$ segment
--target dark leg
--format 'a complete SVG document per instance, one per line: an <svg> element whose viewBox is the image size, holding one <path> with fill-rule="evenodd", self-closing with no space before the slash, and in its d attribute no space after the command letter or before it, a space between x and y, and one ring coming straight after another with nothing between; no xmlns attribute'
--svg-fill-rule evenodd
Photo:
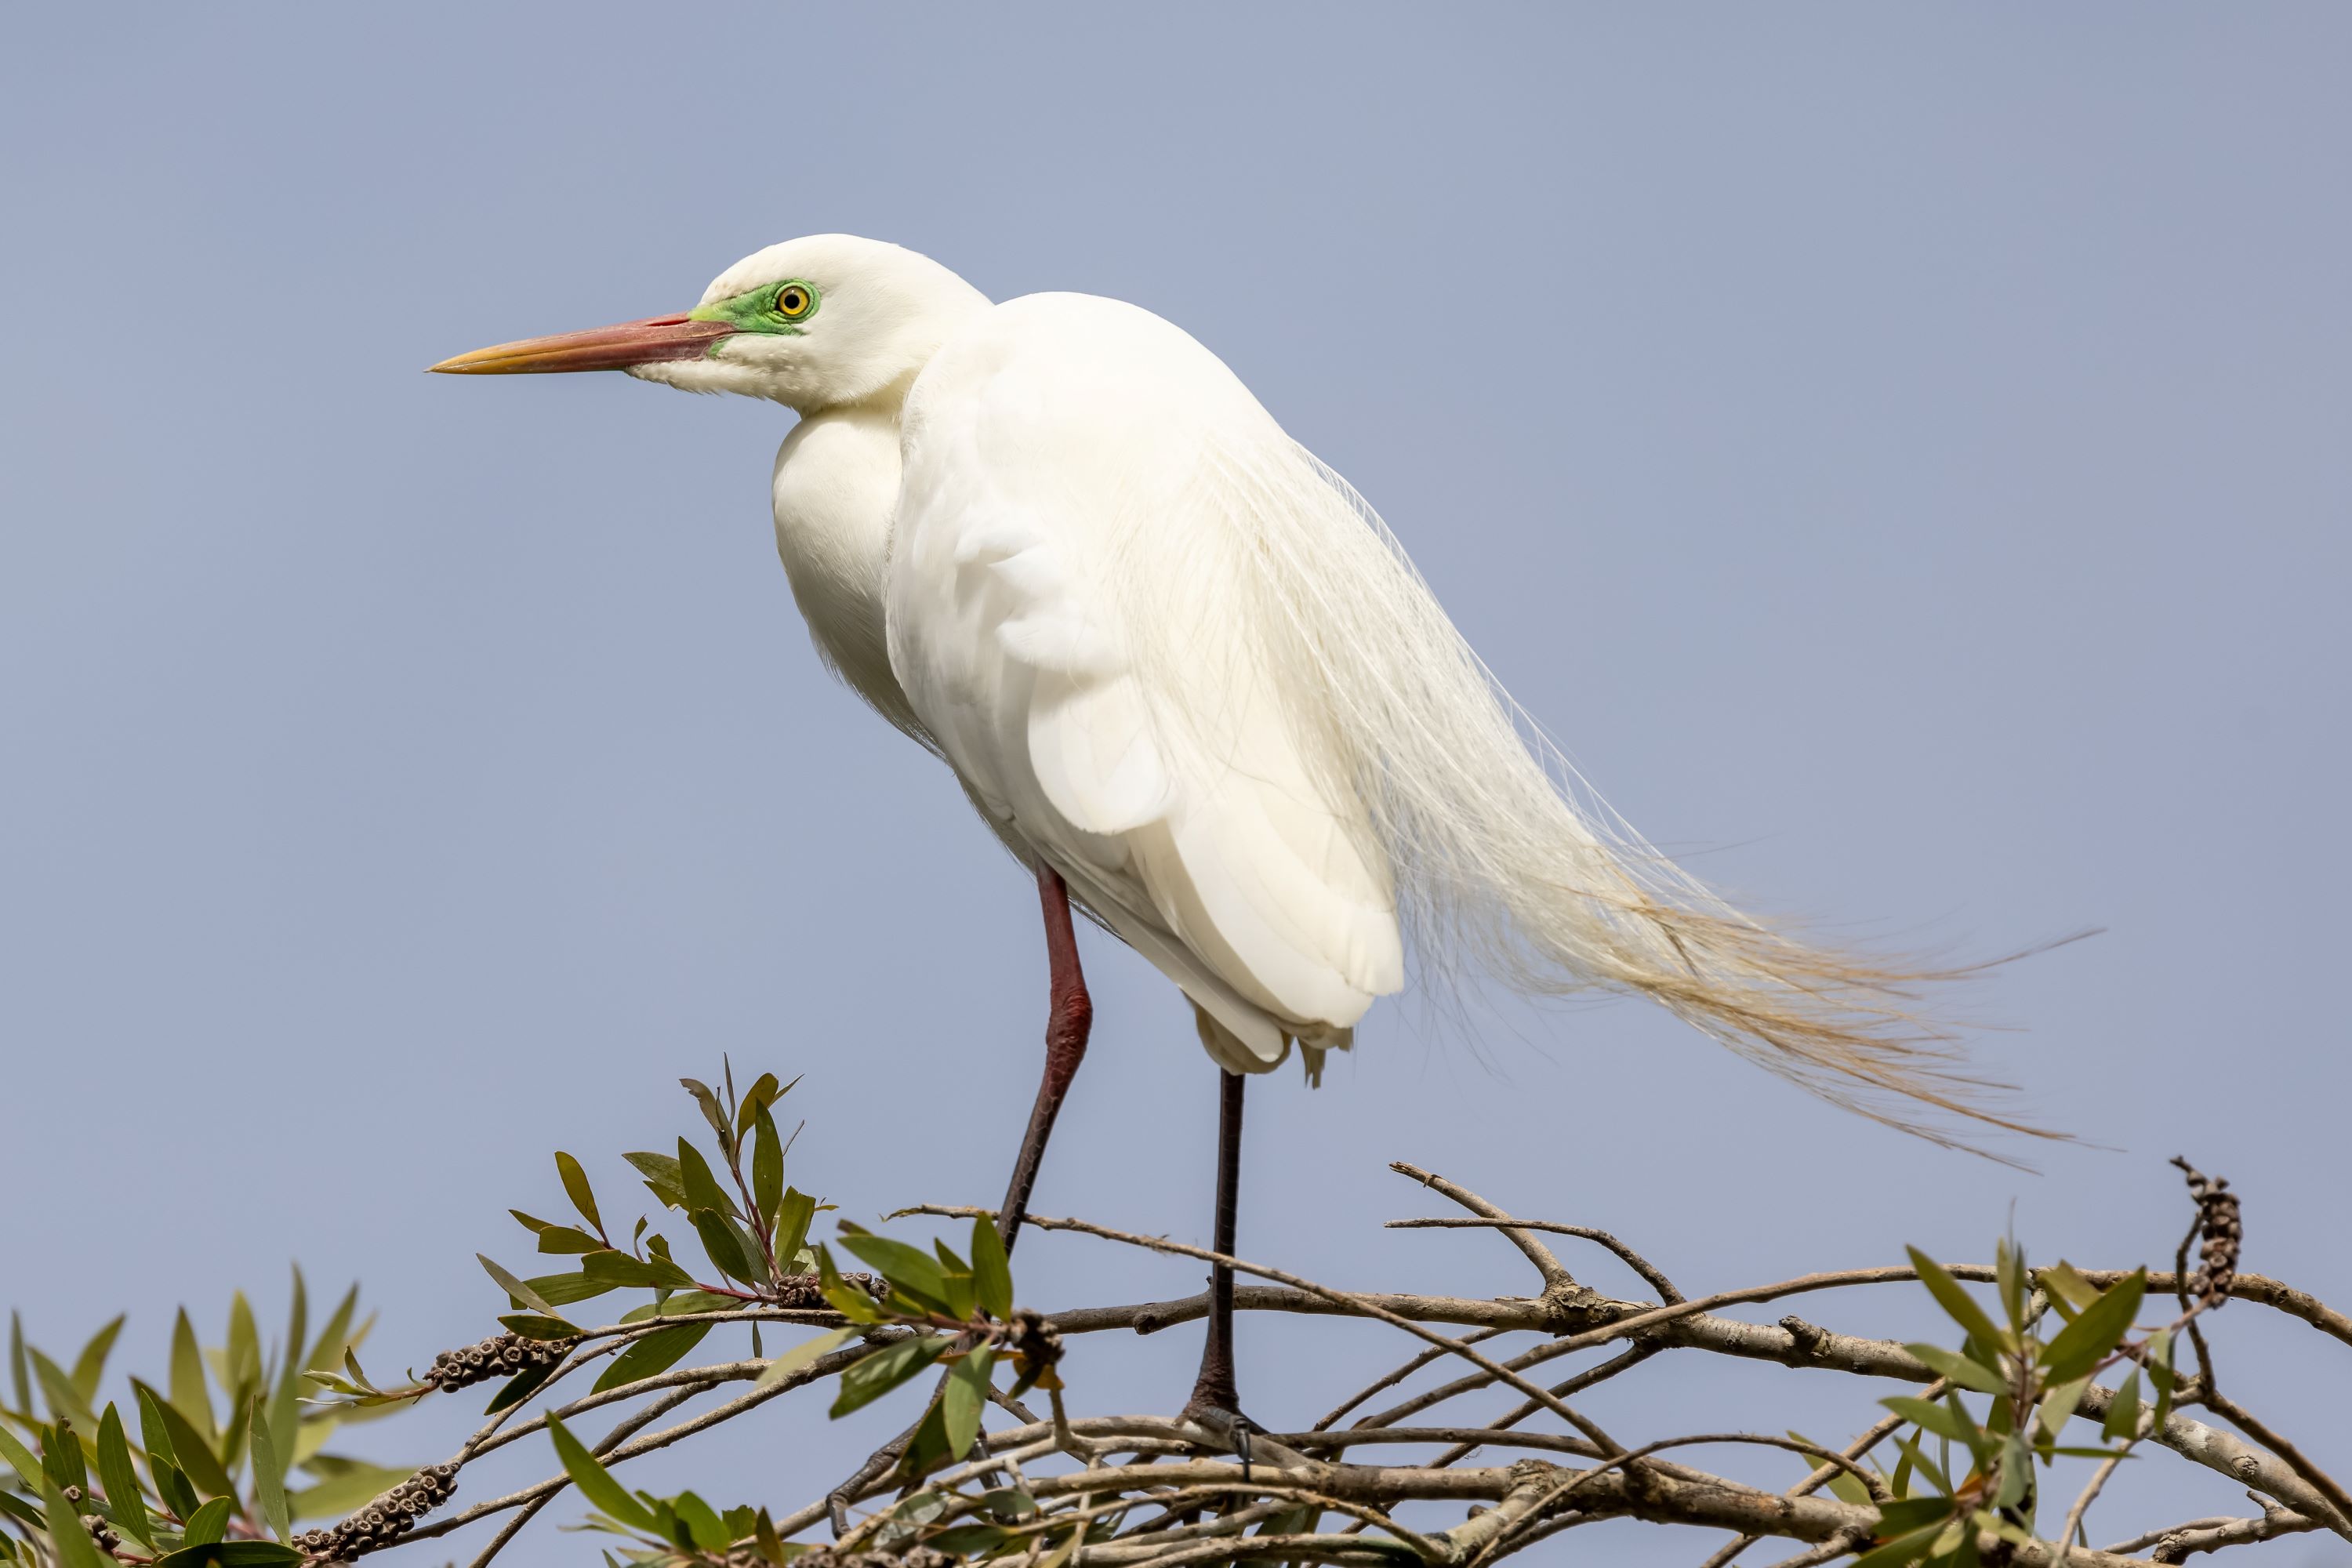
<svg viewBox="0 0 2352 1568"><path fill-rule="evenodd" d="M1024 1217L1045 1149L1060 1109L1086 1052L1091 1024L1091 1004L1081 971L1066 887L1059 874L1041 860L1036 869L1049 957L1049 1014L1045 1034L1046 1059L1039 1090L999 1215L998 1228L1009 1253Z"/></svg>
<svg viewBox="0 0 2352 1568"><path fill-rule="evenodd" d="M1234 1425L1245 1433L1248 1427L1239 1410L1233 1348L1234 1279L1230 1267L1214 1264L1210 1280L1212 1306L1206 1340L1195 1388L1183 1414L1188 1417L1218 1426ZM1245 1076L1221 1072L1218 1162L1213 1249L1227 1257L1234 1254Z"/></svg>

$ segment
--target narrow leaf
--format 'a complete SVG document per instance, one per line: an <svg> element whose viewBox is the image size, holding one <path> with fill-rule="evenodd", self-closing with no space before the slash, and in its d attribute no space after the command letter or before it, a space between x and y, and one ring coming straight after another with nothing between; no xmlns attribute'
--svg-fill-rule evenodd
<svg viewBox="0 0 2352 1568"><path fill-rule="evenodd" d="M682 1078L679 1081L695 1100L712 1129L723 1153L731 1153L735 1146L733 1131L713 1091L700 1081L690 1078Z"/></svg>
<svg viewBox="0 0 2352 1568"><path fill-rule="evenodd" d="M752 1164L752 1190L757 1222L764 1231L772 1229L781 1202L783 1187L783 1156L782 1141L773 1119L764 1104L757 1106L754 1116L754 1148Z"/></svg>
<svg viewBox="0 0 2352 1568"><path fill-rule="evenodd" d="M101 1556L93 1539L79 1522L79 1510L66 1500L59 1487L45 1476L41 1492L42 1507L50 1527L48 1533L51 1550L60 1568L108 1568L107 1560Z"/></svg>
<svg viewBox="0 0 2352 1568"><path fill-rule="evenodd" d="M494 1415L520 1402L553 1377L561 1368L561 1363L551 1363L527 1367L503 1384L485 1408L484 1415Z"/></svg>
<svg viewBox="0 0 2352 1568"><path fill-rule="evenodd" d="M612 1362L593 1385L593 1392L603 1392L666 1371L688 1354L706 1336L712 1325L707 1322L686 1322L662 1328L635 1340Z"/></svg>
<svg viewBox="0 0 2352 1568"><path fill-rule="evenodd" d="M1952 1383L1973 1391L2000 1396L2009 1392L2008 1384L1998 1373L1968 1357L1931 1344L1913 1343L1905 1346L1910 1352Z"/></svg>
<svg viewBox="0 0 2352 1568"><path fill-rule="evenodd" d="M558 1151L554 1157L564 1189L577 1210L600 1235L603 1230L603 1224L592 1186L579 1161L568 1152Z"/></svg>
<svg viewBox="0 0 2352 1568"><path fill-rule="evenodd" d="M1922 1282L1941 1308L1972 1337L1988 1349L2005 1345L2007 1342L1976 1301L1948 1272L1916 1247L1906 1249Z"/></svg>
<svg viewBox="0 0 2352 1568"><path fill-rule="evenodd" d="M971 1247L972 1271L980 1305L990 1317L1000 1321L1009 1320L1013 1310L1013 1289L1009 1266L1009 1258L993 1222L984 1217L974 1220Z"/></svg>
<svg viewBox="0 0 2352 1568"><path fill-rule="evenodd" d="M154 1542L149 1528L147 1507L131 1459L124 1428L116 1406L109 1403L100 1418L96 1444L99 1470L112 1516L123 1531L152 1551Z"/></svg>
<svg viewBox="0 0 2352 1568"><path fill-rule="evenodd" d="M560 1317L559 1313L528 1284L484 1255L477 1253L478 1260L490 1276L519 1305L529 1308L550 1318Z"/></svg>
<svg viewBox="0 0 2352 1568"><path fill-rule="evenodd" d="M262 1409L256 1405L249 1418L249 1445L254 1489L264 1520L281 1542L291 1536L290 1514L283 1484L284 1468Z"/></svg>
<svg viewBox="0 0 2352 1568"><path fill-rule="evenodd" d="M772 1386L837 1349L849 1341L857 1332L854 1327L842 1327L814 1337L793 1347L772 1360L755 1382L755 1389Z"/></svg>
<svg viewBox="0 0 2352 1568"><path fill-rule="evenodd" d="M979 1431L982 1415L986 1406L994 1352L984 1348L970 1352L950 1369L941 1389L941 1408L950 1455L961 1456L969 1452Z"/></svg>
<svg viewBox="0 0 2352 1568"><path fill-rule="evenodd" d="M2141 1410L2140 1382L2138 1370L2135 1368L2126 1378L2111 1402L2103 1427L2103 1435L2110 1439L2126 1440L2137 1436Z"/></svg>
<svg viewBox="0 0 2352 1568"><path fill-rule="evenodd" d="M809 1228L816 1210L815 1200L796 1189L787 1188L780 1203L774 1222L774 1254L780 1268L789 1274L796 1266L795 1259L807 1245Z"/></svg>
<svg viewBox="0 0 2352 1568"><path fill-rule="evenodd" d="M829 1413L835 1419L865 1405L916 1376L945 1350L950 1341L936 1336L911 1337L878 1349L850 1366L842 1375L841 1391Z"/></svg>
<svg viewBox="0 0 2352 1568"><path fill-rule="evenodd" d="M70 1374L72 1383L85 1406L94 1407L108 1358L126 1320L124 1315L118 1315L97 1332L79 1352Z"/></svg>
<svg viewBox="0 0 2352 1568"><path fill-rule="evenodd" d="M210 1440L195 1427L175 1403L156 1402L157 1411L170 1436L175 1464L204 1494L215 1499L233 1497L236 1491Z"/></svg>
<svg viewBox="0 0 2352 1568"><path fill-rule="evenodd" d="M234 1503L226 1496L214 1498L185 1521L183 1535L184 1544L194 1546L216 1542L223 1539Z"/></svg>
<svg viewBox="0 0 2352 1568"><path fill-rule="evenodd" d="M1928 1432L1973 1446L1979 1436L1971 1424L1963 1424L1947 1405L1909 1396L1892 1396L1879 1401L1883 1405Z"/></svg>
<svg viewBox="0 0 2352 1568"><path fill-rule="evenodd" d="M585 1447L574 1436L552 1413L546 1417L548 1432L567 1473L591 1505L619 1523L651 1534L656 1528L656 1517L638 1499L620 1485Z"/></svg>
<svg viewBox="0 0 2352 1568"><path fill-rule="evenodd" d="M174 1324L170 1360L170 1404L202 1437L207 1447L215 1439L216 1430L206 1385L202 1355L184 1308L180 1310Z"/></svg>
<svg viewBox="0 0 2352 1568"><path fill-rule="evenodd" d="M500 1315L499 1321L509 1331L525 1338L545 1341L560 1341L576 1337L583 1331L578 1327L558 1317L524 1313Z"/></svg>
<svg viewBox="0 0 2352 1568"><path fill-rule="evenodd" d="M2044 1347L2041 1358L2048 1377L2063 1382L2086 1373L2113 1349L2130 1328L2144 1295L2147 1270L2140 1268L2103 1293Z"/></svg>

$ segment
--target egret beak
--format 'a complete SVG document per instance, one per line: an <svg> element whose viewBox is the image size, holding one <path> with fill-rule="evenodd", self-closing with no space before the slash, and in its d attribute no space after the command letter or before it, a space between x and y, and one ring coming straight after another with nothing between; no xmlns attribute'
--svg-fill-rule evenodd
<svg viewBox="0 0 2352 1568"><path fill-rule="evenodd" d="M499 374L613 370L656 363L703 358L719 341L738 330L725 321L697 320L682 314L645 319L601 328L499 344L455 356L428 367L429 372L461 374Z"/></svg>

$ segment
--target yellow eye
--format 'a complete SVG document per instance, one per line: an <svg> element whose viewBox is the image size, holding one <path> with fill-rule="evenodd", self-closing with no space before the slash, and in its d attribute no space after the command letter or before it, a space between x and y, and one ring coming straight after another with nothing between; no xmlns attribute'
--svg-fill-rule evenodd
<svg viewBox="0 0 2352 1568"><path fill-rule="evenodd" d="M778 291L774 307L778 314L789 321L796 321L805 318L814 308L814 298L806 288L798 284L788 284Z"/></svg>

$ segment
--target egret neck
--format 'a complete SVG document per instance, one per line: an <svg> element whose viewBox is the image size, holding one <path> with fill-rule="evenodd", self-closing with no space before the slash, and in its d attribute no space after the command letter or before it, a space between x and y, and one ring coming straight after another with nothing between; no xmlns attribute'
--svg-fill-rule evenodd
<svg viewBox="0 0 2352 1568"><path fill-rule="evenodd" d="M794 597L821 658L856 694L901 731L929 742L889 665L885 618L885 589L892 514L899 489L901 395L810 414L789 433L776 455L772 489L776 545Z"/></svg>

